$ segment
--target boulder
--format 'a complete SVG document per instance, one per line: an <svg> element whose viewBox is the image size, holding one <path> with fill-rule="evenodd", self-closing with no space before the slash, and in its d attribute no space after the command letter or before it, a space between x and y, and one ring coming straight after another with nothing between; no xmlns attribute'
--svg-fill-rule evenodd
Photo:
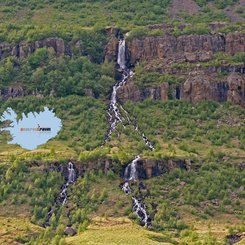
<svg viewBox="0 0 245 245"><path fill-rule="evenodd" d="M73 236L77 234L77 233L76 229L73 228L69 226L67 226L64 231L65 234L69 236Z"/></svg>

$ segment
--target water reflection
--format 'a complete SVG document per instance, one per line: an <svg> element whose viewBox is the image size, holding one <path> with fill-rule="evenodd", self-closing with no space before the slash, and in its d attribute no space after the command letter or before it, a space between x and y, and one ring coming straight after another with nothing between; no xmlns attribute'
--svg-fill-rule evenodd
<svg viewBox="0 0 245 245"><path fill-rule="evenodd" d="M21 119L17 121L17 115L11 108L7 108L7 109L0 118L0 121L5 121L7 120L12 122L8 127L1 129L9 131L13 139L7 143L12 144L17 144L26 149L32 150L38 148L36 147L45 143L50 139L56 136L60 130L62 126L61 120L57 117L56 117L54 112L45 107L43 112L38 113L34 112L28 113L26 116L23 112ZM39 130L41 129L45 129L49 128L51 130Z"/></svg>

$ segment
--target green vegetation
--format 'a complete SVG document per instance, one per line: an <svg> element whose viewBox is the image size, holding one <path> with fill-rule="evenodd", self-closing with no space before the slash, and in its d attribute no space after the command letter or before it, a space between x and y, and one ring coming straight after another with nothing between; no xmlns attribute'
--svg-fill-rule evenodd
<svg viewBox="0 0 245 245"><path fill-rule="evenodd" d="M1 12L3 22L18 22L25 25L31 22L35 25L50 24L57 24L65 26L69 23L73 25L79 25L83 27L98 27L112 25L124 26L124 27L132 25L141 26L158 23L162 22L164 14L171 0L143 1L135 0L130 2L125 0L121 1L118 0L114 1L103 1L99 0L95 1L70 1L56 0L47 2L43 0L41 1L30 0L28 1L18 1L13 3L13 1L5 1L1 3ZM48 16L49 14L49 18L45 18ZM13 16L17 16L14 19Z"/></svg>
<svg viewBox="0 0 245 245"><path fill-rule="evenodd" d="M123 127L119 126L112 136L112 140L105 145L105 148L98 148L103 142L108 126L106 114L106 108L103 102L89 97L68 96L64 98L59 98L49 97L41 99L33 97L28 97L20 99L13 99L2 105L1 113L8 107L12 107L20 117L22 113L42 110L45 105L54 109L57 116L62 119L63 127L59 134L53 139L43 146L39 147L40 152L33 151L34 155L25 153L21 154L16 152L16 148L7 148L6 142L9 138L8 134L2 133L0 137L2 160L7 156L8 161L12 161L12 157L18 155L18 158L29 158L34 157L38 159L54 159L80 155L79 159L84 162L88 162L98 159L110 158L125 164L141 151L145 157L152 157L158 159L162 157L172 157L176 156L182 158L187 158L185 157L220 160L226 156L236 162L244 157L244 135L243 119L244 109L238 106L232 105L228 103L223 104L219 104L215 102L201 102L195 105L179 100L164 102L147 100L141 103L136 104L131 102L126 102L126 108L129 112L134 124L134 117L138 122L139 127L154 143L156 148L156 152L149 152L146 147L139 134L135 131L133 126ZM7 155L3 152L9 151Z"/></svg>
<svg viewBox="0 0 245 245"><path fill-rule="evenodd" d="M66 244L107 244L111 243L140 244L208 244L212 245L224 244L225 235L245 230L242 223L245 192L243 188L245 175L238 167L245 157L245 147L244 108L227 103L201 102L194 105L183 101L173 100L166 102L148 100L139 103L125 102L125 108L129 113L129 120L119 125L112 135L111 140L102 147L108 127L106 110L112 86L115 82L114 77L115 63L104 62L104 54L110 31L109 27L120 28L124 33L128 32L127 41L137 38L162 36L169 31L156 24L172 24L171 32L174 36L198 34L205 35L212 32L225 33L237 31L244 32L244 23L231 23L215 30L210 29L210 21L230 21L223 9L231 5L240 16L244 16L243 9L233 0L195 0L202 9L196 14L178 13L174 18L170 17L167 10L172 0L118 0L112 1L92 0L2 0L0 4L0 41L1 45L0 76L0 90L10 88L24 90L26 94L35 95L22 98L9 99L0 105L0 115L10 106L21 119L22 113L39 112L46 106L53 110L62 121L62 128L58 135L45 144L32 151L23 150L20 146L6 144L11 137L8 132L0 132L0 244L12 244L16 243L61 245ZM125 195L120 188L122 170L133 158L137 154L141 154L142 159L165 161L171 159L192 159L195 164L191 170L173 169L164 175L144 181L147 189L139 189L139 183L132 183L133 194ZM155 72L148 72L143 63L136 67L135 83L142 90L166 83L178 87L183 80L181 76L157 73L163 63L153 65ZM28 49L28 45L50 37L63 39L67 48L71 47L72 56L57 55L52 48L39 48L27 57L15 58L13 47ZM76 182L68 187L68 202L63 206L54 203L65 180L57 166L66 167L68 159L76 160L81 174L86 169L90 170L79 176ZM132 195L142 198L153 221L151 231L137 226L139 220L132 211ZM243 53L232 55L216 53L210 62L199 62L199 67L230 65L243 65L245 58ZM154 144L156 150L152 152L148 150L139 133L135 131L135 124ZM69 225L77 231L77 236L67 237L63 231ZM184 63L172 64L172 68L193 68L198 64ZM47 219L50 207L55 207L47 228L42 227ZM170 86L169 98L173 95ZM4 125L0 121L0 129Z"/></svg>
<svg viewBox="0 0 245 245"><path fill-rule="evenodd" d="M165 103L158 101L147 100L141 103L126 102L126 107L129 112L138 121L139 127L147 136L155 142L158 153L153 153L155 158L159 153L164 155L168 152L172 152L172 156L180 154L179 150L189 154L193 159L196 156L209 159L215 155L216 160L221 159L227 155L229 158L240 159L244 157L244 132L243 119L244 109L238 106L235 106L228 103L222 105L215 102L202 102L195 105L182 101L169 101ZM230 126L230 118L236 121Z"/></svg>
<svg viewBox="0 0 245 245"><path fill-rule="evenodd" d="M205 68L206 67L212 67L231 66L241 66L244 64L245 58L245 54L243 53L237 53L233 55L226 54L221 52L219 52L215 54L211 61L205 62L198 62L198 66L201 67ZM193 68L197 66L197 63L194 63L184 62L182 63L178 63L172 64L172 68L180 68L178 69L185 68ZM218 75L222 75L221 73Z"/></svg>
<svg viewBox="0 0 245 245"><path fill-rule="evenodd" d="M90 97L68 96L69 97L59 98L49 97L43 98L29 97L10 100L1 106L0 113L6 110L7 107L11 107L20 117L22 113L26 113L34 111L39 112L46 106L52 109L53 108L56 114L62 121L62 128L57 137L48 143L48 149L54 149L55 151L70 150L75 150L79 154L81 150L89 150L99 146L103 143L105 134L108 126L107 122L105 105L98 100ZM0 134L0 144L5 145L8 137L4 134ZM55 160L60 154L52 156ZM49 151L47 155L51 155ZM58 140L59 144L56 144Z"/></svg>
<svg viewBox="0 0 245 245"><path fill-rule="evenodd" d="M117 194L122 191L118 188L119 183L110 171L107 176L103 176L101 171L94 173L92 172L86 173L84 177L77 180L75 184L70 186L68 190L69 196L69 202L64 206L54 205L54 202L60 191L60 188L64 182L64 178L62 177L60 172L54 171L48 171L49 164L45 166L41 162L39 166L34 166L33 162L27 163L23 161L16 160L11 166L2 166L0 170L0 186L1 200L0 211L9 204L16 208L24 205L26 212L30 212L32 222L39 225L43 225L47 218L48 212L51 207L55 207L49 222L50 226L44 230L39 232L38 237L27 237L23 238L31 244L39 244L43 241L49 242L60 241L64 233L64 228L68 225L72 225L80 233L85 231L94 212L101 216L106 215L104 209L108 210L111 205L116 205L111 215L116 216L118 214L122 215L129 207L129 203L124 195ZM117 210L119 206L120 206L121 211ZM111 184L116 187L111 188ZM114 199L116 195L118 198Z"/></svg>
<svg viewBox="0 0 245 245"><path fill-rule="evenodd" d="M137 27L135 28L129 32L128 36L126 37L127 41L130 41L136 38L142 38L147 36L151 37L162 36L164 35L164 33L163 29L154 29L152 30L147 27Z"/></svg>
<svg viewBox="0 0 245 245"><path fill-rule="evenodd" d="M235 214L242 220L243 211L242 204L244 200L244 192L240 187L244 185L244 171L242 172L238 169L228 165L223 165L211 163L209 164L203 164L199 171L188 171L176 169L162 177L159 177L146 181L146 185L149 189L150 195L145 200L149 207L154 207L154 203L158 203L157 209L149 208L154 216L154 227L159 230L173 228L181 229L185 228L182 221L176 222L177 213L186 205L192 206L189 211L194 215L200 218L207 219L215 216L220 213Z"/></svg>
<svg viewBox="0 0 245 245"><path fill-rule="evenodd" d="M219 241L224 239L224 235L217 238L215 234L211 232L213 220L209 225L209 230L199 233L199 228L195 226L189 227L189 218L194 217L201 222L214 219L220 215L230 215L236 219L236 225L242 224L242 215L244 199L244 190L240 187L244 185L244 173L230 165L222 165L214 163L204 164L197 170L187 170L175 169L164 175L145 181L147 189L139 191L137 184L131 186L135 196L143 197L149 213L154 219L152 229L161 233L155 233L137 228L141 232L148 234L148 238L155 242L164 241L174 244L183 243L187 238L197 242L213 240L213 244L219 244ZM117 174L110 171L105 175L101 170L96 172L90 171L68 188L68 203L62 207L57 206L50 220L50 226L44 229L38 229L31 226L17 235L12 234L10 238L19 241L24 241L28 244L39 244L43 242L54 244L76 243L89 240L94 241L91 237L92 234L104 236L104 232L113 233L111 225L116 222L113 226L117 235L117 225L120 225L120 229L128 229L129 223L135 229L125 218L119 222L119 217L129 216L135 219L131 211L131 195L127 196L123 194L119 187L120 180ZM60 173L54 170L48 171L50 164L45 164L40 161L36 163L16 160L11 166L3 165L0 169L0 191L1 195L0 214L3 215L3 210L7 210L4 214L9 216L21 214L21 207L25 210L25 218L29 218L33 223L41 225L45 222L48 211L59 192L64 180ZM68 224L77 229L79 235L72 238L64 239L64 229ZM222 227L228 226L233 230L238 228L241 232L245 226L232 227L227 220L223 220ZM36 229L35 237L29 230ZM117 240L116 236L101 239L110 239ZM11 209L6 209L7 205L11 205ZM96 227L97 222L100 228Z"/></svg>
<svg viewBox="0 0 245 245"><path fill-rule="evenodd" d="M100 65L93 63L86 57L58 57L54 54L52 49L45 49L43 48L38 50L27 59L20 59L8 58L1 61L0 76L1 76L0 81L1 87L14 86L23 86L28 94L34 92L45 95L55 94L57 96L64 96L72 94L80 95L84 95L89 88L96 97L107 95L114 81L113 74L114 76L113 64L108 63L104 63ZM97 55L88 54L94 60L103 58L95 56ZM95 50L90 52L96 52L97 48L95 46Z"/></svg>
<svg viewBox="0 0 245 245"><path fill-rule="evenodd" d="M22 41L33 41L40 40L47 37L62 37L66 42L75 41L82 37L83 43L90 41L97 40L101 38L100 30L104 29L109 26L115 26L125 30L132 30L131 37L150 36L158 36L163 34L163 30L149 30L144 26L165 23L181 24L186 23L190 23L193 27L186 27L183 33L197 33L206 34L209 30L208 26L202 23L209 23L213 21L225 21L229 22L229 19L223 10L214 10L206 5L211 1L200 0L197 1L199 5L204 6L200 13L192 15L180 12L178 15L182 22L174 20L168 16L168 8L172 0L142 1L137 0L131 1L124 0L108 1L99 0L95 1L66 1L62 0L42 1L31 0L27 1L15 1L7 0L1 2L1 6L0 15L1 19L0 24L0 42L6 41L10 43L16 43ZM236 2L231 0L223 1L215 0L216 7L223 8ZM243 29L233 24L229 24L234 29ZM178 35L183 31L176 29L175 33ZM99 48L102 46L100 42L97 42ZM84 42L83 36L86 40Z"/></svg>
<svg viewBox="0 0 245 245"><path fill-rule="evenodd" d="M175 84L179 84L182 82L181 79L174 75L166 74L161 74L157 72L153 72L145 71L144 66L144 64L136 66L135 73L134 81L137 86L142 90L143 90L148 87L151 87L158 86L165 82L166 83L170 84L168 85Z"/></svg>
<svg viewBox="0 0 245 245"><path fill-rule="evenodd" d="M222 9L228 6L233 5L239 1L237 0L195 0L195 2L196 2L201 6L205 6L209 3L214 3L217 7Z"/></svg>

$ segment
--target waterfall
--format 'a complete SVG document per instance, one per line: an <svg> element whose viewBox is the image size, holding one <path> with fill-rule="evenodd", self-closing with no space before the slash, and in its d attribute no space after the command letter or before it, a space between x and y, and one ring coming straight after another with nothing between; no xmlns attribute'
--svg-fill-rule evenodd
<svg viewBox="0 0 245 245"><path fill-rule="evenodd" d="M122 116L118 107L117 95L117 91L118 89L126 84L127 80L133 73L126 68L126 53L125 55L126 50L126 46L125 39L123 38L119 40L118 54L117 61L117 62L120 67L120 70L122 74L122 78L121 80L116 82L112 89L112 93L111 95L109 109L107 113L109 117L110 127L108 132L105 138L105 142L107 142L110 138L118 123L120 122L122 123L124 119ZM128 120L129 119L128 115L121 105L119 104L122 109L126 115Z"/></svg>
<svg viewBox="0 0 245 245"><path fill-rule="evenodd" d="M122 70L125 70L126 66L125 67L126 61L126 52L125 54L126 48L126 43L124 38L119 41L118 53L117 62Z"/></svg>
<svg viewBox="0 0 245 245"><path fill-rule="evenodd" d="M127 166L125 170L124 177L125 180L128 181L137 181L138 177L137 168L137 163L140 158L140 156L136 156L134 160L129 164Z"/></svg>
<svg viewBox="0 0 245 245"><path fill-rule="evenodd" d="M69 162L68 165L68 183L73 183L75 180L75 171L74 166L72 162Z"/></svg>
<svg viewBox="0 0 245 245"><path fill-rule="evenodd" d="M145 225L143 226L148 226L150 223L150 219L146 211L146 206L137 199L134 196L133 199L133 210L141 220L141 222Z"/></svg>
<svg viewBox="0 0 245 245"><path fill-rule="evenodd" d="M127 82L128 78L133 77L134 73L126 67L126 43L124 38L121 34L119 39L117 62L119 66L122 76L121 80L116 82L113 87L111 96L109 108L107 112L109 119L110 127L108 132L105 138L105 143L109 140L118 123L123 123L124 119L120 112L119 105L122 112L123 111L129 123L130 123L129 113L124 109L122 105L118 103L117 98L117 91L120 87L124 86ZM125 168L124 177L124 183L122 189L126 195L131 194L130 182L135 182L138 180L137 163L141 156L136 156L134 160ZM146 206L139 200L135 197L133 197L133 210L141 220L141 223L147 226L150 224L150 219L146 211ZM140 133L145 144L151 151L155 150L153 145L145 135L145 134L139 131L137 123L134 130Z"/></svg>
<svg viewBox="0 0 245 245"><path fill-rule="evenodd" d="M118 47L118 51L117 62L120 68L120 72L122 73L122 77L120 81L117 81L114 85L112 89L112 93L111 95L109 108L107 112L109 119L110 127L106 136L105 137L105 143L109 140L113 132L116 128L118 123L123 123L124 119L120 112L119 107L120 106L121 111L123 111L125 115L128 122L130 123L130 120L128 112L124 109L122 105L118 103L117 98L117 91L120 87L124 86L127 82L128 78L133 77L134 73L129 69L126 66L126 43L124 38L121 34ZM142 138L146 145L151 151L155 150L152 143L149 140L144 134L139 132L138 125L135 125L135 130L141 134Z"/></svg>
<svg viewBox="0 0 245 245"><path fill-rule="evenodd" d="M68 178L66 183L65 183L61 189L61 191L58 197L59 202L63 205L66 204L68 196L67 195L67 189L69 185L75 181L75 173L74 164L71 162L69 162L67 167L68 173Z"/></svg>
<svg viewBox="0 0 245 245"><path fill-rule="evenodd" d="M134 160L129 164L127 166L125 169L124 175L124 179L125 181L122 187L122 189L126 195L131 194L131 190L129 182L131 181L135 181L134 182L138 180L137 163L139 161L140 157L139 155L137 156L136 156ZM149 226L151 222L150 223L150 219L146 211L146 206L139 200L135 197L132 197L133 203L133 210L138 217L140 218L141 222L144 226Z"/></svg>
<svg viewBox="0 0 245 245"><path fill-rule="evenodd" d="M68 173L68 177L66 182L61 188L61 190L57 198L56 199L54 206L50 208L49 212L48 212L46 221L44 225L44 227L48 226L49 225L49 221L52 215L57 207L58 206L64 206L67 202L68 198L67 189L70 184L74 183L76 179L74 165L72 162L69 162L67 167Z"/></svg>

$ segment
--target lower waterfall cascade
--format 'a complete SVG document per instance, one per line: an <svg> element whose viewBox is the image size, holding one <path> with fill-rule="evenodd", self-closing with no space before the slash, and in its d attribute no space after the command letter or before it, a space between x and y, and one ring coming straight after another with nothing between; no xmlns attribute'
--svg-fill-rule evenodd
<svg viewBox="0 0 245 245"><path fill-rule="evenodd" d="M130 187L130 182L137 182L138 179L137 164L140 159L140 156L136 156L134 160L130 163L129 163L125 169L124 176L124 183L122 187L122 189L126 195L130 194L132 191ZM143 224L145 226L150 226L151 224L151 220L146 210L146 205L140 200L134 196L132 197L133 203L133 210L135 214L139 217L141 224Z"/></svg>
<svg viewBox="0 0 245 245"><path fill-rule="evenodd" d="M67 190L69 185L73 184L76 180L76 177L74 165L71 161L68 164L67 168L68 174L68 178L66 182L61 188L61 190L57 198L56 199L55 204L50 209L48 213L46 221L44 225L45 227L49 225L49 221L57 206L63 206L67 203L68 199L68 197Z"/></svg>

